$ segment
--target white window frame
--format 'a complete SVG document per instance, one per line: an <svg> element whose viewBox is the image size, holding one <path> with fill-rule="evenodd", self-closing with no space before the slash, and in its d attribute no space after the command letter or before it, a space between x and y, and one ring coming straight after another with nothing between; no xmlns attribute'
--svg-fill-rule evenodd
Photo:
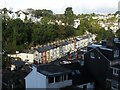
<svg viewBox="0 0 120 90"><path fill-rule="evenodd" d="M119 56L119 50L114 50L114 58L120 57Z"/></svg>
<svg viewBox="0 0 120 90"><path fill-rule="evenodd" d="M95 58L95 53L94 52L90 52L90 58L94 58L93 59Z"/></svg>
<svg viewBox="0 0 120 90"><path fill-rule="evenodd" d="M48 80L48 84L54 84L55 82L55 77L53 77L53 82L51 83L49 83L49 77Z"/></svg>
<svg viewBox="0 0 120 90"><path fill-rule="evenodd" d="M118 75L118 69L117 68L113 68L113 75L119 76Z"/></svg>

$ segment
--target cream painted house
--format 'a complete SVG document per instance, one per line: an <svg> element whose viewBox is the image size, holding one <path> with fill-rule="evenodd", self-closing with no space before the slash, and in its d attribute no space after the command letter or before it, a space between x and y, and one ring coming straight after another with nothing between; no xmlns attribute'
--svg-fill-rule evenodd
<svg viewBox="0 0 120 90"><path fill-rule="evenodd" d="M50 51L50 61L53 61L54 53L54 48L51 48Z"/></svg>
<svg viewBox="0 0 120 90"><path fill-rule="evenodd" d="M59 47L57 47L57 58L60 58Z"/></svg>
<svg viewBox="0 0 120 90"><path fill-rule="evenodd" d="M9 57L18 58L19 58L23 61L30 63L33 63L34 61L34 54L26 53L20 53L18 54L11 54L13 55L8 54Z"/></svg>

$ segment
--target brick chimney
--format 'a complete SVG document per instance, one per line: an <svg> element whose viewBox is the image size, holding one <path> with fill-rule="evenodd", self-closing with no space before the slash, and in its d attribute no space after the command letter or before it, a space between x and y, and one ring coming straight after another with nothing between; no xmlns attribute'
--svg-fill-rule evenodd
<svg viewBox="0 0 120 90"><path fill-rule="evenodd" d="M112 47L113 45L113 38L109 37L111 38L107 38L106 45L108 47Z"/></svg>

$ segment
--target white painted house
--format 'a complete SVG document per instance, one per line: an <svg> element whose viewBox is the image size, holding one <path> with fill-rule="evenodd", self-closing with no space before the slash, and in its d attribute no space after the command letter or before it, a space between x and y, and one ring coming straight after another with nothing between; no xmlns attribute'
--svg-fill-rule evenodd
<svg viewBox="0 0 120 90"><path fill-rule="evenodd" d="M20 18L23 22L25 18L25 13L24 15L23 11L19 11L18 14L18 18Z"/></svg>
<svg viewBox="0 0 120 90"><path fill-rule="evenodd" d="M74 51L74 44L75 43L71 42L70 47L71 53L75 52Z"/></svg>
<svg viewBox="0 0 120 90"><path fill-rule="evenodd" d="M18 54L11 54L13 55L9 54L7 55L10 57L17 58L21 58L21 60L26 62L29 63L33 63L34 57L34 55L30 53L20 53Z"/></svg>
<svg viewBox="0 0 120 90"><path fill-rule="evenodd" d="M36 89L45 88L60 88L68 86L71 86L72 84L72 71L64 67L59 65L49 64L43 64L41 65L40 65L36 68L37 67L33 67L33 69L25 78L25 88L27 89L32 88L30 89L38 88Z"/></svg>
<svg viewBox="0 0 120 90"><path fill-rule="evenodd" d="M58 48L54 47L54 53L53 60L56 60L57 58L57 49Z"/></svg>
<svg viewBox="0 0 120 90"><path fill-rule="evenodd" d="M10 19L17 19L18 17L16 13L14 12L7 12L7 16L8 15Z"/></svg>
<svg viewBox="0 0 120 90"><path fill-rule="evenodd" d="M80 19L75 19L74 22L74 28L77 28L80 24Z"/></svg>
<svg viewBox="0 0 120 90"><path fill-rule="evenodd" d="M8 54L9 57L18 58L22 59L21 60L31 64L32 63L34 63L34 60L39 62L40 64L42 62L41 55L41 53L36 50L32 50L34 51L30 51L27 53L22 53L12 54Z"/></svg>
<svg viewBox="0 0 120 90"><path fill-rule="evenodd" d="M53 61L54 54L54 50L53 46L50 50L50 60Z"/></svg>
<svg viewBox="0 0 120 90"><path fill-rule="evenodd" d="M36 52L35 50L33 54L34 56L34 60L38 62L38 63L42 63L42 56L41 52L38 51L40 50L36 50Z"/></svg>
<svg viewBox="0 0 120 90"><path fill-rule="evenodd" d="M57 47L57 58L60 58L59 49L59 47Z"/></svg>

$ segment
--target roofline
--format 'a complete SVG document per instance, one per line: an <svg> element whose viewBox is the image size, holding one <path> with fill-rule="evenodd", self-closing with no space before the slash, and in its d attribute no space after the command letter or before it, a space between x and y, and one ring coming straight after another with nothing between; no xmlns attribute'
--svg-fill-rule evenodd
<svg viewBox="0 0 120 90"><path fill-rule="evenodd" d="M95 48L106 60L110 63L111 66L111 61L105 56L98 50Z"/></svg>
<svg viewBox="0 0 120 90"><path fill-rule="evenodd" d="M68 73L71 73L72 71L73 70L70 71L58 73L56 73L49 75L45 74L40 71L37 70L37 72L43 75L48 77L61 75Z"/></svg>
<svg viewBox="0 0 120 90"><path fill-rule="evenodd" d="M111 61L98 50L97 47L91 47L94 49L92 49L85 53L85 54L95 49L96 50L107 60L110 64L111 66Z"/></svg>

